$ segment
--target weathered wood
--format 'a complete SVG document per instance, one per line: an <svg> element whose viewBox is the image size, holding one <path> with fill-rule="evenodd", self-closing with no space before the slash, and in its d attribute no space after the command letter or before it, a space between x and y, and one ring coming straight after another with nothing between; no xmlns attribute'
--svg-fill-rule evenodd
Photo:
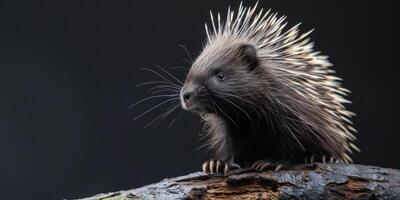
<svg viewBox="0 0 400 200"><path fill-rule="evenodd" d="M113 192L105 194L100 194L93 197L86 198L87 200L98 199L108 200L127 199L160 199L164 200L173 199L205 199L209 200L214 199L400 199L400 170L352 164L346 164L330 163L326 164L320 163L316 163L311 165L298 166L296 169L275 171L256 172L251 170L242 170L234 172L227 177L219 176L209 176L200 172L194 173L184 176L169 179L139 188L125 191Z"/></svg>

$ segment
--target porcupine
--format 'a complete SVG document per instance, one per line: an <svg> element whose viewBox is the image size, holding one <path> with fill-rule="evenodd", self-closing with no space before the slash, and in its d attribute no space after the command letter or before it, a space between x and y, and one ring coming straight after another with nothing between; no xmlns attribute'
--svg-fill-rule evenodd
<svg viewBox="0 0 400 200"><path fill-rule="evenodd" d="M360 151L352 142L356 139L353 135L354 129L350 120L354 113L347 110L344 104L351 102L344 98L350 91L341 86L341 79L336 76L327 57L314 50L308 36L312 31L300 33L298 24L290 28L286 28L285 16L279 17L274 13L257 9L257 4L253 7L245 7L240 4L237 14L228 8L226 22L222 21L219 12L215 20L211 11L211 28L205 23L207 39L202 51L192 64L180 93L181 104L183 109L199 114L204 121L208 140L206 144L213 154L213 158L202 165L203 172L216 173L223 172L227 174L230 169L244 167L251 167L257 170L272 169L276 170L296 164L319 161L353 162L349 155L355 150Z"/></svg>

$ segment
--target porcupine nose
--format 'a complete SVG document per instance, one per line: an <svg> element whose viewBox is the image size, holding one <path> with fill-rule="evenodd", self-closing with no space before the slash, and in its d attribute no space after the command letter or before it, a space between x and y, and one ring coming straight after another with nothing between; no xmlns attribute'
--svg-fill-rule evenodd
<svg viewBox="0 0 400 200"><path fill-rule="evenodd" d="M186 91L184 91L182 95L183 99L186 103L193 101L193 99L200 100L204 98L208 95L208 91L205 86L200 86L194 90Z"/></svg>
<svg viewBox="0 0 400 200"><path fill-rule="evenodd" d="M183 99L187 102L191 100L193 96L193 91L185 91L183 94Z"/></svg>

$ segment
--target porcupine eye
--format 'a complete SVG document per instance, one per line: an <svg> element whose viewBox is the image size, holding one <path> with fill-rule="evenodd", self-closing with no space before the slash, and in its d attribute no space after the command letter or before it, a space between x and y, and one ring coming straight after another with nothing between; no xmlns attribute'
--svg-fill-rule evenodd
<svg viewBox="0 0 400 200"><path fill-rule="evenodd" d="M224 73L222 72L218 72L216 75L219 81L222 81L226 79L224 78L226 78Z"/></svg>

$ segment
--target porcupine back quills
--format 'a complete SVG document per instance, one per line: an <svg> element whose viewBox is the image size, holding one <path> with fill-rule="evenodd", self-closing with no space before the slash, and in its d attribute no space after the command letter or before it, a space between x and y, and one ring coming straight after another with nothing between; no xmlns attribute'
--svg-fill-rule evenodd
<svg viewBox="0 0 400 200"><path fill-rule="evenodd" d="M341 86L341 79L336 76L327 57L313 50L313 44L308 37L311 32L300 33L297 25L287 29L284 15L280 17L269 11L257 10L257 6L244 8L241 4L237 12L229 10L224 23L219 14L215 17L211 14L211 26L206 25L207 39L202 52L193 63L181 92L181 102L184 109L200 114L205 124L208 141L206 145L214 154L213 162L236 163L242 166L250 166L258 160L267 160L271 162L302 163L309 161L335 160L347 163L352 161L349 154L358 149L352 142L356 139L352 133L357 131L352 127L350 119L354 114L346 109L344 103L351 103L345 99L349 91Z"/></svg>

